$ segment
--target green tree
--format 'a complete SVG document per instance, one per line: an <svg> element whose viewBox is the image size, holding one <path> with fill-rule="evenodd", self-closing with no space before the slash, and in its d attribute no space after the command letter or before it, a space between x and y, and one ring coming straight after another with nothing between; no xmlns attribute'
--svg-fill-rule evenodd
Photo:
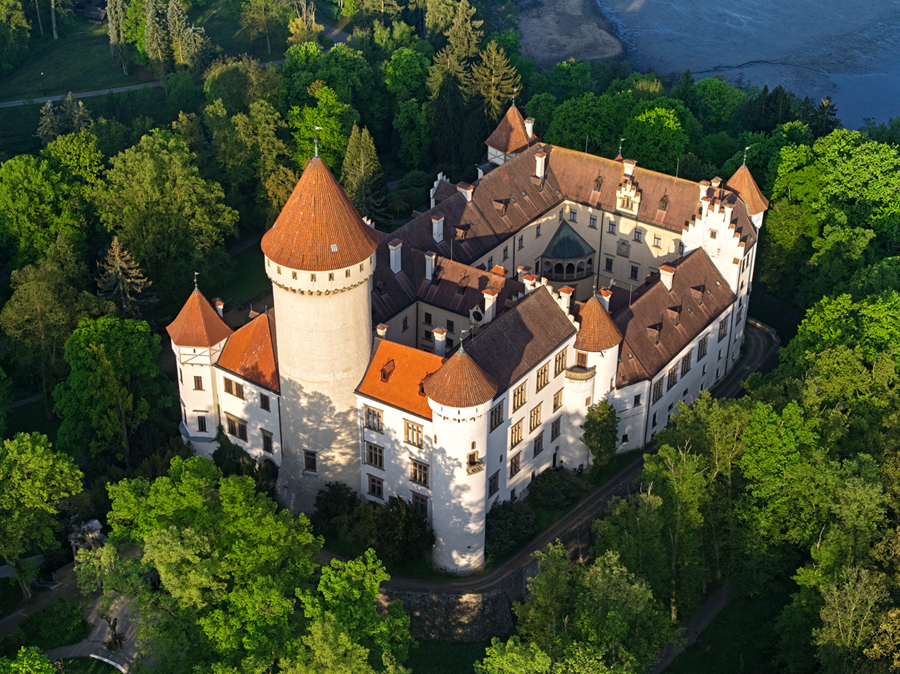
<svg viewBox="0 0 900 674"><path fill-rule="evenodd" d="M523 643L518 636L513 636L505 643L494 636L483 660L475 663L475 674L547 674L551 672L552 662L551 658L532 643Z"/></svg>
<svg viewBox="0 0 900 674"><path fill-rule="evenodd" d="M683 155L689 141L688 136L682 128L681 123L674 111L663 108L652 108L634 118L625 129L623 136L628 140L628 156L635 159L639 165L649 169L671 174L675 173L677 161Z"/></svg>
<svg viewBox="0 0 900 674"><path fill-rule="evenodd" d="M17 657L11 661L5 657L0 657L0 673L5 674L55 674L59 671L54 663L53 663L35 647L25 648L24 647L19 650Z"/></svg>
<svg viewBox="0 0 900 674"><path fill-rule="evenodd" d="M589 449L593 456L593 466L598 467L608 464L615 457L619 442L618 430L619 418L614 407L604 399L587 409L586 421L581 427L583 434L581 440Z"/></svg>
<svg viewBox="0 0 900 674"><path fill-rule="evenodd" d="M531 97L525 107L525 111L527 116L535 119L535 132L539 135L543 135L551 125L556 107L557 98L548 92L544 92Z"/></svg>
<svg viewBox="0 0 900 674"><path fill-rule="evenodd" d="M455 6L455 12L452 21L444 34L448 38L449 48L460 63L466 64L477 56L484 34L480 29L484 21L473 18L476 13L476 8L470 6L468 0L460 0Z"/></svg>
<svg viewBox="0 0 900 674"><path fill-rule="evenodd" d="M173 41L170 34L166 14L166 9L162 4L162 0L144 0L146 15L144 25L144 48L154 71L165 87L167 74L171 71L171 49Z"/></svg>
<svg viewBox="0 0 900 674"><path fill-rule="evenodd" d="M438 36L443 35L453 22L457 5L455 0L422 0L425 7L424 16L425 35L434 42Z"/></svg>
<svg viewBox="0 0 900 674"><path fill-rule="evenodd" d="M128 61L126 51L125 25L126 17L126 4L124 0L109 0L107 7L108 30L111 54L113 60L116 65L122 69L124 75L128 75Z"/></svg>
<svg viewBox="0 0 900 674"><path fill-rule="evenodd" d="M285 674L375 674L375 670L369 664L369 651L353 641L331 613L325 612L320 619L311 623L309 634L302 639L304 648L297 660L283 663L279 671Z"/></svg>
<svg viewBox="0 0 900 674"><path fill-rule="evenodd" d="M57 507L60 500L80 492L82 475L70 457L53 451L46 436L36 433L31 434L19 433L15 438L4 441L0 453L0 538L0 553L18 580L24 599L31 599L30 583L36 576L36 569L26 564L23 558L26 553L48 549L55 541Z"/></svg>
<svg viewBox="0 0 900 674"><path fill-rule="evenodd" d="M210 45L204 29L195 25L188 25L185 9L180 0L169 0L167 11L167 21L173 59L176 66L196 71L205 64Z"/></svg>
<svg viewBox="0 0 900 674"><path fill-rule="evenodd" d="M104 180L98 184L96 195L101 220L108 230L119 237L121 243L131 254L153 283L163 304L175 303L190 285L193 272L213 270L224 257L223 241L232 232L237 218L236 212L222 203L223 191L217 183L203 180L191 162L191 155L183 140L171 133L156 132L142 138L138 145L111 159L111 167Z"/></svg>
<svg viewBox="0 0 900 674"><path fill-rule="evenodd" d="M152 283L144 277L139 267L128 252L121 246L118 237L114 237L107 254L105 262L101 264L102 273L98 283L100 295L116 305L121 316L125 318L140 319L143 311L154 303L155 299L149 289Z"/></svg>
<svg viewBox="0 0 900 674"><path fill-rule="evenodd" d="M65 357L71 369L68 379L54 391L57 412L63 419L59 442L72 454L76 454L87 443L93 455L112 449L123 458L128 469L132 468L133 456L132 438L138 426L149 419L159 419L162 411L171 403L165 393L156 361L160 350L159 337L152 334L146 322L105 317L95 320L83 319L66 344Z"/></svg>
<svg viewBox="0 0 900 674"><path fill-rule="evenodd" d="M480 63L473 65L472 86L474 90L484 101L484 112L496 122L501 117L508 101L514 98L521 87L521 79L507 57L502 48L492 40L480 54Z"/></svg>
<svg viewBox="0 0 900 674"><path fill-rule="evenodd" d="M70 91L57 109L49 101L41 108L41 112L38 129L36 135L46 144L60 135L77 132L89 126L91 122L90 112L84 107L83 102L75 99Z"/></svg>
<svg viewBox="0 0 900 674"><path fill-rule="evenodd" d="M394 122L394 126L400 138L400 146L398 150L398 155L401 161L407 168L416 169L424 164L429 152L431 141L431 126L427 113L426 106L413 99L399 103L399 110Z"/></svg>
<svg viewBox="0 0 900 674"><path fill-rule="evenodd" d="M30 25L25 16L21 0L0 0L0 73L7 73L12 70L26 52L30 33Z"/></svg>
<svg viewBox="0 0 900 674"><path fill-rule="evenodd" d="M241 25L249 31L252 40L262 35L266 36L268 54L271 54L271 43L270 34L287 20L282 6L274 0L248 0L241 6Z"/></svg>
<svg viewBox="0 0 900 674"><path fill-rule="evenodd" d="M384 82L390 92L396 96L399 103L411 99L423 97L425 82L429 73L429 63L426 57L410 48L402 47L393 52L389 60L384 63Z"/></svg>
<svg viewBox="0 0 900 674"><path fill-rule="evenodd" d="M361 132L355 124L347 146L347 152L342 163L341 184L351 201L362 216L371 219L378 227L388 229L391 219L387 209L387 184L380 165L371 135L365 127Z"/></svg>
<svg viewBox="0 0 900 674"><path fill-rule="evenodd" d="M295 162L305 167L314 154L314 139L318 138L318 154L334 173L339 172L343 159L347 152L350 133L354 124L358 121L358 114L350 106L340 102L334 91L319 81L310 86L310 93L316 102L315 107L308 106L304 108L294 107L288 113L288 123L294 129L293 134L296 141Z"/></svg>
<svg viewBox="0 0 900 674"><path fill-rule="evenodd" d="M710 124L725 124L732 121L737 110L746 100L746 95L742 93L740 89L720 79L714 78L707 78L696 83L695 89L699 97L701 117Z"/></svg>

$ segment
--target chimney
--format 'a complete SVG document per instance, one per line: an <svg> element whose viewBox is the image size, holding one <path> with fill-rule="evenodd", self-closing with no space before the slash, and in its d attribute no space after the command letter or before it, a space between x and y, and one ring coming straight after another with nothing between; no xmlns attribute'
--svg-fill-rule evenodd
<svg viewBox="0 0 900 674"><path fill-rule="evenodd" d="M707 195L707 191L710 186L710 182L705 180L699 182L699 187L700 191L699 195L698 200L702 200Z"/></svg>
<svg viewBox="0 0 900 674"><path fill-rule="evenodd" d="M428 251L425 255L425 276L427 281L432 281L433 277L434 269L436 258L436 254L432 251Z"/></svg>
<svg viewBox="0 0 900 674"><path fill-rule="evenodd" d="M374 221L367 217L363 217L362 219L364 223L370 227L370 228L374 229L375 227Z"/></svg>
<svg viewBox="0 0 900 674"><path fill-rule="evenodd" d="M220 318L224 318L224 301L220 298L216 297L218 298L214 298L214 305L217 312Z"/></svg>
<svg viewBox="0 0 900 674"><path fill-rule="evenodd" d="M721 184L722 180L720 177L717 176L712 179L711 184L712 187L718 189Z"/></svg>
<svg viewBox="0 0 900 674"><path fill-rule="evenodd" d="M609 314L610 301L612 293L609 287L602 287L597 291L596 295L601 304Z"/></svg>
<svg viewBox="0 0 900 674"><path fill-rule="evenodd" d="M388 324L381 323L376 326L376 329L378 337L383 339L386 338L386 334L388 329Z"/></svg>
<svg viewBox="0 0 900 674"><path fill-rule="evenodd" d="M535 176L541 180L545 180L545 175L547 152L542 151L535 154L536 168Z"/></svg>
<svg viewBox="0 0 900 674"><path fill-rule="evenodd" d="M529 274L522 275L522 280L525 286L525 293L526 295L535 290L539 284L539 277L533 274Z"/></svg>
<svg viewBox="0 0 900 674"><path fill-rule="evenodd" d="M390 257L390 264L391 270L395 275L401 273L401 259L402 239L396 238L389 243Z"/></svg>
<svg viewBox="0 0 900 674"><path fill-rule="evenodd" d="M506 269L501 265L496 265L490 270L493 274L505 277L506 275Z"/></svg>
<svg viewBox="0 0 900 674"><path fill-rule="evenodd" d="M632 159L624 159L622 163L623 163L624 175L629 176L633 176L635 165L636 167L636 161Z"/></svg>
<svg viewBox="0 0 900 674"><path fill-rule="evenodd" d="M525 124L525 127L528 139L531 140L533 137L533 129L535 121L533 117L529 117L524 120Z"/></svg>
<svg viewBox="0 0 900 674"><path fill-rule="evenodd" d="M447 329L438 327L433 330L434 344L434 353L440 357L444 357L446 352L446 341Z"/></svg>
<svg viewBox="0 0 900 674"><path fill-rule="evenodd" d="M524 275L528 275L531 271L531 267L527 266L519 265L517 268L516 278L521 281Z"/></svg>
<svg viewBox="0 0 900 674"><path fill-rule="evenodd" d="M659 269L661 280L667 291L671 291L672 287L673 279L676 268L668 263L664 263Z"/></svg>
<svg viewBox="0 0 900 674"><path fill-rule="evenodd" d="M495 308L497 296L499 295L499 290L491 287L484 290L483 292L485 300L484 324L491 322L495 316Z"/></svg>
<svg viewBox="0 0 900 674"><path fill-rule="evenodd" d="M557 302L563 312L568 315L570 311L571 302L575 288L566 286L559 289Z"/></svg>
<svg viewBox="0 0 900 674"><path fill-rule="evenodd" d="M467 202L471 202L474 191L474 186L467 183L461 182L457 184L458 191L465 197Z"/></svg>
<svg viewBox="0 0 900 674"><path fill-rule="evenodd" d="M438 212L431 215L432 225L432 233L434 241L439 244L443 242L444 222L444 215L442 212Z"/></svg>

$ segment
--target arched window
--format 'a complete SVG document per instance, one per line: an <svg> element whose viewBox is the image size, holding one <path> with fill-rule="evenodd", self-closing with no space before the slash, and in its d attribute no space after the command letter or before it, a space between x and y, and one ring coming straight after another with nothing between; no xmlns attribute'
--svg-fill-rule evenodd
<svg viewBox="0 0 900 674"><path fill-rule="evenodd" d="M550 273L552 270L553 266L551 262L545 260L543 263L543 272L546 273Z"/></svg>
<svg viewBox="0 0 900 674"><path fill-rule="evenodd" d="M562 275L564 273L564 269L562 263L557 263L554 268L554 273L558 275Z"/></svg>
<svg viewBox="0 0 900 674"><path fill-rule="evenodd" d="M585 265L584 261L580 261L577 267L577 271L579 275L584 273L585 269Z"/></svg>
<svg viewBox="0 0 900 674"><path fill-rule="evenodd" d="M476 450L476 443L474 440L471 444L471 448L472 450Z"/></svg>
<svg viewBox="0 0 900 674"><path fill-rule="evenodd" d="M575 267L573 263L568 263L566 267L566 274L574 274L575 272Z"/></svg>
<svg viewBox="0 0 900 674"><path fill-rule="evenodd" d="M591 271L593 268L593 260L592 258L588 258L587 261L587 267L588 271Z"/></svg>

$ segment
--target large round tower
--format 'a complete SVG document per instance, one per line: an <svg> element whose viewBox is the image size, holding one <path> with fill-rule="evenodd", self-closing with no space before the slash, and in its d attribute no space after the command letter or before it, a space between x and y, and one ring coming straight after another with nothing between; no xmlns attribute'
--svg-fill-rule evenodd
<svg viewBox="0 0 900 674"><path fill-rule="evenodd" d="M451 573L473 573L485 564L485 528L487 477L484 461L487 448L488 422L491 403L497 390L496 382L473 361L461 344L458 350L441 368L426 379L424 387L432 413L434 435L432 492L435 506L432 515L432 524L436 539L433 555L434 564Z"/></svg>
<svg viewBox="0 0 900 674"><path fill-rule="evenodd" d="M281 415L283 454L276 494L280 503L294 512L311 511L316 493L326 481L342 481L356 488L360 481L359 432L354 391L362 379L371 356L372 341L370 280L375 268L376 234L368 227L320 158L316 157L310 162L271 230L262 239L267 274L272 281L276 314L276 342L281 390Z"/></svg>

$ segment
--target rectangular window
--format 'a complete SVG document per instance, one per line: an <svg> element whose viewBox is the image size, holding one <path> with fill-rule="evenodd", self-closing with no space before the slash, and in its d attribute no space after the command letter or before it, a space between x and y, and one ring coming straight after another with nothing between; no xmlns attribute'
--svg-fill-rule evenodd
<svg viewBox="0 0 900 674"><path fill-rule="evenodd" d="M597 229L597 219L595 215L591 215L589 221L589 227L595 229Z"/></svg>
<svg viewBox="0 0 900 674"><path fill-rule="evenodd" d="M405 426L405 442L420 448L422 447L422 432L423 428L421 425L410 422L411 421L404 420Z"/></svg>
<svg viewBox="0 0 900 674"><path fill-rule="evenodd" d="M690 351L682 358L681 365L681 376L683 377L687 375L691 368L692 360L692 351Z"/></svg>
<svg viewBox="0 0 900 674"><path fill-rule="evenodd" d="M654 384L652 398L652 403L655 404L663 395L663 379L665 378L661 378Z"/></svg>
<svg viewBox="0 0 900 674"><path fill-rule="evenodd" d="M559 220L560 222L564 221L565 218L564 213L564 209L561 209L559 212Z"/></svg>
<svg viewBox="0 0 900 674"><path fill-rule="evenodd" d="M428 465L416 460L412 459L410 461L410 480L413 482L426 487L428 486Z"/></svg>
<svg viewBox="0 0 900 674"><path fill-rule="evenodd" d="M366 442L366 461L367 465L380 469L384 469L384 450L382 447Z"/></svg>
<svg viewBox="0 0 900 674"><path fill-rule="evenodd" d="M508 254L508 246L505 246L503 249L503 259L504 261L508 259L509 255Z"/></svg>
<svg viewBox="0 0 900 674"><path fill-rule="evenodd" d="M632 265L630 271L630 277L633 281L638 279L639 269L636 265Z"/></svg>
<svg viewBox="0 0 900 674"><path fill-rule="evenodd" d="M203 387L203 381L201 376L194 376L194 390L204 390Z"/></svg>
<svg viewBox="0 0 900 674"><path fill-rule="evenodd" d="M554 394L553 403L553 411L555 412L559 410L562 406L563 400L563 389L561 389Z"/></svg>
<svg viewBox="0 0 900 674"><path fill-rule="evenodd" d="M557 439L560 435L561 418L556 418L551 424L551 433L550 437L551 441Z"/></svg>
<svg viewBox="0 0 900 674"><path fill-rule="evenodd" d="M548 384L549 380L549 362L548 362L538 370L537 377L536 391L540 391Z"/></svg>
<svg viewBox="0 0 900 674"><path fill-rule="evenodd" d="M369 495L379 499L383 499L383 480L374 476L368 475L368 493Z"/></svg>
<svg viewBox="0 0 900 674"><path fill-rule="evenodd" d="M668 372L667 379L667 390L671 390L676 384L678 380L678 365L674 365Z"/></svg>
<svg viewBox="0 0 900 674"><path fill-rule="evenodd" d="M534 438L533 455L536 458L543 450L543 438L544 434L543 431Z"/></svg>
<svg viewBox="0 0 900 674"><path fill-rule="evenodd" d="M742 310L739 309L736 315L735 319L736 325L740 323L741 320Z"/></svg>
<svg viewBox="0 0 900 674"><path fill-rule="evenodd" d="M518 242L518 248L521 250L524 246L524 236L520 234Z"/></svg>
<svg viewBox="0 0 900 674"><path fill-rule="evenodd" d="M272 434L266 431L262 431L263 447L263 451L268 454L273 454L273 438Z"/></svg>
<svg viewBox="0 0 900 674"><path fill-rule="evenodd" d="M208 432L207 429L207 421L205 416L197 416L198 426L198 431L204 433Z"/></svg>
<svg viewBox="0 0 900 674"><path fill-rule="evenodd" d="M586 352L576 351L576 366L582 368L587 368L587 356Z"/></svg>
<svg viewBox="0 0 900 674"><path fill-rule="evenodd" d="M345 272L345 277L348 278L351 276L351 272L348 268Z"/></svg>
<svg viewBox="0 0 900 674"><path fill-rule="evenodd" d="M636 242L642 242L642 230L638 229L635 229L633 235L633 240Z"/></svg>
<svg viewBox="0 0 900 674"><path fill-rule="evenodd" d="M423 339L428 342L434 341L433 340L433 334L431 330L424 330L423 335Z"/></svg>
<svg viewBox="0 0 900 674"><path fill-rule="evenodd" d="M334 281L334 273L329 273L328 278L329 281Z"/></svg>
<svg viewBox="0 0 900 674"><path fill-rule="evenodd" d="M233 436L237 436L237 423L234 419L230 417L226 417L226 429L228 434Z"/></svg>
<svg viewBox="0 0 900 674"><path fill-rule="evenodd" d="M427 325L432 325L432 314L425 311L424 316L424 323Z"/></svg>
<svg viewBox="0 0 900 674"><path fill-rule="evenodd" d="M488 496L491 497L498 493L499 489L499 470L489 477L488 492Z"/></svg>
<svg viewBox="0 0 900 674"><path fill-rule="evenodd" d="M616 225L614 221L609 221L608 226L608 233L613 234L617 233L616 232Z"/></svg>
<svg viewBox="0 0 900 674"><path fill-rule="evenodd" d="M224 388L225 392L234 395L233 381L227 378L224 378ZM196 383L196 377L195 379L195 385Z"/></svg>
<svg viewBox="0 0 900 674"><path fill-rule="evenodd" d="M525 404L526 400L526 392L527 382L523 382L519 387L515 389L513 399L513 413L519 409Z"/></svg>
<svg viewBox="0 0 900 674"><path fill-rule="evenodd" d="M260 393L260 408L266 411L270 411L270 399L268 395Z"/></svg>
<svg viewBox="0 0 900 674"><path fill-rule="evenodd" d="M717 234L716 230L710 230L709 234L709 238L711 239L715 239L717 238Z"/></svg>
<svg viewBox="0 0 900 674"><path fill-rule="evenodd" d="M657 235L654 235L653 242L653 246L657 248L661 248L661 236Z"/></svg>
<svg viewBox="0 0 900 674"><path fill-rule="evenodd" d="M613 269L613 259L611 258L606 258L605 261L605 271L611 273L612 273Z"/></svg>
<svg viewBox="0 0 900 674"><path fill-rule="evenodd" d="M721 341L727 334L728 323L727 318L719 322L718 341Z"/></svg>
<svg viewBox="0 0 900 674"><path fill-rule="evenodd" d="M569 214L569 221L572 222L576 222L577 215L576 210L572 209L570 209Z"/></svg>
<svg viewBox="0 0 900 674"><path fill-rule="evenodd" d="M628 434L623 434L622 439L622 444L624 444L628 442Z"/></svg>
<svg viewBox="0 0 900 674"><path fill-rule="evenodd" d="M517 453L510 461L510 479L516 475L520 472L520 454L522 453Z"/></svg>
<svg viewBox="0 0 900 674"><path fill-rule="evenodd" d="M531 410L530 415L530 432L532 432L540 426L541 422L541 409L542 405L540 404Z"/></svg>
<svg viewBox="0 0 900 674"><path fill-rule="evenodd" d="M554 376L558 376L565 371L567 363L567 348L565 348L556 355L555 359L555 363Z"/></svg>
<svg viewBox="0 0 900 674"><path fill-rule="evenodd" d="M304 452L304 462L305 470L309 472L317 472L317 457L316 452L308 450Z"/></svg>
<svg viewBox="0 0 900 674"><path fill-rule="evenodd" d="M426 518L428 515L428 498L424 495L414 492L411 493L411 501L413 508L421 512Z"/></svg>
<svg viewBox="0 0 900 674"><path fill-rule="evenodd" d="M490 416L490 431L492 431L499 427L503 421L503 403L501 402L491 409Z"/></svg>
<svg viewBox="0 0 900 674"><path fill-rule="evenodd" d="M181 369L179 369L179 380L182 385L184 383L183 376L183 370Z"/></svg>
<svg viewBox="0 0 900 674"><path fill-rule="evenodd" d="M468 466L474 466L478 465L478 451L472 451L467 456L467 462Z"/></svg>
<svg viewBox="0 0 900 674"><path fill-rule="evenodd" d="M637 407L641 405L641 395L635 395L633 401L633 407Z"/></svg>
<svg viewBox="0 0 900 674"><path fill-rule="evenodd" d="M383 432L383 418L382 411L377 409L366 406L365 409L365 428L381 433Z"/></svg>
<svg viewBox="0 0 900 674"><path fill-rule="evenodd" d="M403 317L402 322L402 330L404 331L408 329L408 317Z"/></svg>
<svg viewBox="0 0 900 674"><path fill-rule="evenodd" d="M493 267L493 258L492 256L488 258L487 263L487 268L489 272Z"/></svg>
<svg viewBox="0 0 900 674"><path fill-rule="evenodd" d="M447 324L447 331L450 333L455 333L455 326L454 321L448 319Z"/></svg>
<svg viewBox="0 0 900 674"><path fill-rule="evenodd" d="M524 421L520 420L511 427L510 444L510 448L514 447L522 441L522 426L523 422Z"/></svg>
<svg viewBox="0 0 900 674"><path fill-rule="evenodd" d="M698 361L705 357L708 351L708 340L709 336L705 335L700 341L698 347Z"/></svg>
<svg viewBox="0 0 900 674"><path fill-rule="evenodd" d="M657 424L657 413L654 412L652 416L651 425L651 427L655 427Z"/></svg>
<svg viewBox="0 0 900 674"><path fill-rule="evenodd" d="M537 224L536 227L536 238L540 237L541 235L541 224ZM560 218L562 221L562 217ZM562 215L562 211L561 214Z"/></svg>

